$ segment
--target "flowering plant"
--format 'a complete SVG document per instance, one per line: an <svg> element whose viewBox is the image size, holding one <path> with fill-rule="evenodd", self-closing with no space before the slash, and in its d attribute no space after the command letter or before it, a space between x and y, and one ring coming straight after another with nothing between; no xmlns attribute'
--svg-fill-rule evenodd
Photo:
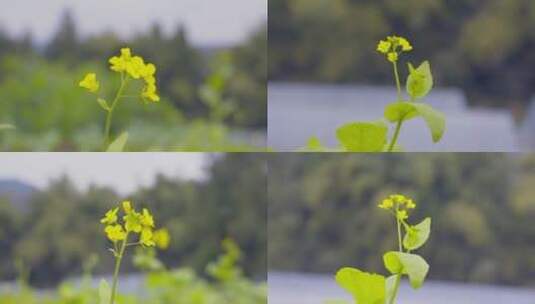
<svg viewBox="0 0 535 304"><path fill-rule="evenodd" d="M118 214L121 208L117 207L109 210L101 220L101 223L105 225L104 231L109 241L114 245L110 250L115 258L115 267L113 275L113 281L111 289L105 280L101 281L99 289L100 300L100 304L114 304L117 289L120 266L125 254L126 248L134 246L151 247L157 247L161 249L169 248L170 238L168 231L165 229L154 230L155 226L155 222L151 213L145 208L139 213L133 208L130 201L124 201L121 206L124 213L122 219ZM138 240L130 243L129 238L133 235L138 235Z"/></svg>
<svg viewBox="0 0 535 304"><path fill-rule="evenodd" d="M387 211L395 218L397 227L398 251L390 251L384 254L383 259L385 267L392 275L387 278L378 274L367 273L355 268L347 267L341 268L336 274L335 278L337 283L352 295L356 304L395 304L401 279L404 275L408 276L409 281L412 288L417 289L422 286L428 272L429 266L425 260L420 256L411 252L423 246L429 238L431 227L431 219L427 218L415 226L408 223L409 212L416 208L416 204L410 198L397 194L388 197L381 202L378 207Z"/></svg>
<svg viewBox="0 0 535 304"><path fill-rule="evenodd" d="M412 51L413 47L406 38L395 36L390 36L380 41L377 46L377 51L385 56L388 62L392 64L397 91L397 100L386 106L383 119L367 122L353 122L343 125L337 129L336 136L341 145L343 151L358 152L387 152L400 151L401 147L397 143L401 128L404 122L417 117L423 118L430 130L433 142L440 141L445 130L445 116L428 104L421 102L423 98L427 96L433 87L433 79L429 62L425 61L416 68L412 64L408 63L409 74L406 83L406 90L408 99L402 94L401 83L398 68L398 62L402 54ZM308 141L307 150L318 151L326 150L315 136ZM394 125L392 136L388 138L389 129L388 122Z"/></svg>
<svg viewBox="0 0 535 304"><path fill-rule="evenodd" d="M139 98L145 102L158 102L160 98L157 93L156 78L155 79L156 68L154 64L145 62L143 58L139 56L133 56L130 48L122 48L120 56L113 56L109 61L111 70L120 74L120 85L116 92L115 96L110 104L106 99L99 97L100 84L95 73L89 73L79 82L79 86L86 89L91 93L97 95L97 102L106 113L106 120L104 130L104 143L108 151L113 152L122 151L128 138L128 133L123 133L112 143L110 133L112 121L113 113L118 104L121 99L131 97ZM128 84L134 80L141 80L143 83L143 87L139 95L130 96L124 94Z"/></svg>

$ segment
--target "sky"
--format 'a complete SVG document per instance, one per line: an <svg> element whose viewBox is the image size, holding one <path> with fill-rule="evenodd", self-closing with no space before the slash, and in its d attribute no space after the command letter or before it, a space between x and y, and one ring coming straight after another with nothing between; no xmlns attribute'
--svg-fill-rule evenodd
<svg viewBox="0 0 535 304"><path fill-rule="evenodd" d="M118 33L121 37L126 38L137 32L144 32L155 22L159 22L167 33L172 33L178 24L186 26L191 42L197 46L230 45L238 43L247 38L250 33L267 20L267 0L118 0L0 0L0 28L4 28L13 35L19 35L30 29L39 43L46 41L58 28L60 18L65 8L70 8L76 20L82 35L98 33L108 29Z"/></svg>
<svg viewBox="0 0 535 304"><path fill-rule="evenodd" d="M49 184L50 180L66 174L80 190L85 190L92 184L110 186L123 195L127 195L140 186L149 186L153 184L158 173L171 177L179 177L189 180L202 180L206 175L206 169L211 159L207 154L199 153L121 153L117 154L111 153L0 153L0 179L14 179L28 183L39 188L43 188Z"/></svg>

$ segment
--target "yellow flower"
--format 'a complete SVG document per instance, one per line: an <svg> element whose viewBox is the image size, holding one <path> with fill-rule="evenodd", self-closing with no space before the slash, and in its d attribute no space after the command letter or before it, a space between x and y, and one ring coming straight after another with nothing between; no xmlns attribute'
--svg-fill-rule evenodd
<svg viewBox="0 0 535 304"><path fill-rule="evenodd" d="M145 228L141 231L139 243L140 242L143 246L155 246L155 243L153 239L153 233L151 228Z"/></svg>
<svg viewBox="0 0 535 304"><path fill-rule="evenodd" d="M414 203L412 199L407 199L406 203L406 207L409 209L413 209L416 208L416 204Z"/></svg>
<svg viewBox="0 0 535 304"><path fill-rule="evenodd" d="M156 86L153 84L147 84L143 90L142 95L143 99L147 99L153 102L158 102L160 99L156 92Z"/></svg>
<svg viewBox="0 0 535 304"><path fill-rule="evenodd" d="M119 209L120 208L116 208L110 210L106 213L104 218L101 219L101 223L111 225L116 223L117 219L117 213Z"/></svg>
<svg viewBox="0 0 535 304"><path fill-rule="evenodd" d="M387 54L387 57L388 61L392 62L394 62L392 63L397 62L398 58L398 53L394 52L391 52Z"/></svg>
<svg viewBox="0 0 535 304"><path fill-rule="evenodd" d="M384 54L388 53L392 45L392 43L388 41L381 40L378 44L377 47L377 51Z"/></svg>
<svg viewBox="0 0 535 304"><path fill-rule="evenodd" d="M379 206L379 208L387 210L392 208L394 204L394 202L389 198L382 200L381 204L377 205Z"/></svg>
<svg viewBox="0 0 535 304"><path fill-rule="evenodd" d="M397 37L399 45L401 46L402 50L402 51L407 52L412 50L413 48L409 41L406 39L402 37Z"/></svg>
<svg viewBox="0 0 535 304"><path fill-rule="evenodd" d="M85 88L91 92L94 93L98 91L100 86L95 73L88 73L84 78L79 84L80 87Z"/></svg>
<svg viewBox="0 0 535 304"><path fill-rule="evenodd" d="M124 231L122 226L118 224L114 225L109 225L105 227L105 233L106 233L109 240L113 242L121 241L125 239L126 237L126 232Z"/></svg>
<svg viewBox="0 0 535 304"><path fill-rule="evenodd" d="M408 218L408 214L406 210L398 210L396 214L397 219L402 220L404 220Z"/></svg>
<svg viewBox="0 0 535 304"><path fill-rule="evenodd" d="M141 222L141 216L138 212L132 211L123 217L123 219L125 223L125 227L126 231L131 232L139 233L142 229L143 228Z"/></svg>
<svg viewBox="0 0 535 304"><path fill-rule="evenodd" d="M131 202L129 201L123 201L122 204L123 209L126 214L128 214L132 211Z"/></svg>
<svg viewBox="0 0 535 304"><path fill-rule="evenodd" d="M153 217L150 213L146 208L144 208L140 217L140 221L143 226L148 227L154 227L154 221Z"/></svg>
<svg viewBox="0 0 535 304"><path fill-rule="evenodd" d="M170 241L170 236L168 230L164 228L154 231L153 235L153 239L157 247L161 249L166 249L169 247Z"/></svg>

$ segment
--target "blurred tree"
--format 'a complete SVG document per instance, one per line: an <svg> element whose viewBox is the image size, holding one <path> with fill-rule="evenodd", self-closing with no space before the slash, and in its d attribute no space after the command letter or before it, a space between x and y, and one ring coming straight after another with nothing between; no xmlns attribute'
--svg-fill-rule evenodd
<svg viewBox="0 0 535 304"><path fill-rule="evenodd" d="M535 40L535 2L522 0L467 0L453 1L413 0L399 1L393 0L361 1L339 0L334 1L318 0L269 0L270 19L268 28L270 42L269 79L283 81L356 82L378 84L390 83L392 75L375 51L377 41L389 34L403 35L414 42L415 49L408 60L419 61L430 59L438 85L457 86L465 90L469 96L469 102L494 106L507 106L513 103L528 103L532 97L535 78L530 68L535 62L532 51Z"/></svg>
<svg viewBox="0 0 535 304"><path fill-rule="evenodd" d="M48 58L55 60L61 59L68 62L72 62L76 57L77 53L79 50L79 40L75 21L70 10L65 10L62 17L58 30L45 49L45 53Z"/></svg>
<svg viewBox="0 0 535 304"><path fill-rule="evenodd" d="M35 286L52 286L67 276L80 275L83 270L83 265L94 253L101 257L95 272L109 274L113 267L113 261L108 250L109 245L103 233L100 219L108 209L124 199L131 199L138 208L148 207L153 211L158 227L167 227L172 237L169 249L159 254L167 267L191 267L202 273L206 265L218 256L222 240L229 236L238 243L244 252L242 264L246 275L266 279L266 218L265 213L267 202L265 190L266 179L265 158L260 154L229 154L214 156L208 166L206 179L199 181L190 181L159 175L152 186L140 189L126 198L120 196L110 187L92 186L86 191L79 191L66 176L54 180L44 189L34 194L29 203L28 212L20 213L8 200L0 199L0 245L2 252L0 259L0 280L14 280L16 272L13 266L15 259L22 261L30 271L29 281ZM130 255L125 261L124 268L126 272L134 270Z"/></svg>
<svg viewBox="0 0 535 304"><path fill-rule="evenodd" d="M296 155L271 155L269 159L269 240L268 253L270 269L325 272L330 273L344 264L381 271L384 265L375 257L381 252L393 249L397 241L388 232L393 224L387 216L377 210L378 201L392 193L402 193L414 198L418 206L414 218L430 215L433 219L433 239L422 249L433 268L429 275L434 279L531 285L535 271L535 250L530 242L535 236L535 227L531 224L533 203L529 181L535 178L534 157L493 154L411 154L404 155L332 155L328 154Z"/></svg>

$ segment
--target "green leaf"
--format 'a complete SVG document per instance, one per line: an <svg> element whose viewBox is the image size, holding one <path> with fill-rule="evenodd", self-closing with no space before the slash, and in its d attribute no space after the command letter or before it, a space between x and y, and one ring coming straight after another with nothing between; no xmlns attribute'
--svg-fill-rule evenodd
<svg viewBox="0 0 535 304"><path fill-rule="evenodd" d="M378 121L374 122L358 122L346 124L337 129L336 135L342 146L350 152L381 152L386 142L388 129L386 123L382 121Z"/></svg>
<svg viewBox="0 0 535 304"><path fill-rule="evenodd" d="M385 282L386 300L385 302L387 303L391 303L391 300L393 296L394 298L395 288L395 283L397 276L398 275L392 275L387 278Z"/></svg>
<svg viewBox="0 0 535 304"><path fill-rule="evenodd" d="M429 270L429 266L425 260L420 256L415 254L411 254L400 252L391 251L386 253L383 257L384 263L386 268L393 274L404 274L408 275L411 286L415 289L417 289L421 287Z"/></svg>
<svg viewBox="0 0 535 304"><path fill-rule="evenodd" d="M108 104L106 100L101 98L97 98L97 100L98 104L105 110L108 111L112 110L111 109Z"/></svg>
<svg viewBox="0 0 535 304"><path fill-rule="evenodd" d="M431 132L432 138L435 143L439 141L442 137L444 133L446 127L445 116L440 112L436 110L429 105L421 103L413 103L415 108L425 121L427 125Z"/></svg>
<svg viewBox="0 0 535 304"><path fill-rule="evenodd" d="M434 109L430 105L414 102L395 102L388 105L385 109L385 118L389 121L395 123L399 121L405 121L419 116L424 119L432 135L433 142L439 142L443 135L445 130L445 116L440 112Z"/></svg>
<svg viewBox="0 0 535 304"><path fill-rule="evenodd" d="M407 80L406 87L407 92L413 99L417 99L425 97L429 93L433 86L433 79L429 62L425 60L416 70L409 62L409 75Z"/></svg>
<svg viewBox="0 0 535 304"><path fill-rule="evenodd" d="M0 130L11 130L16 129L15 126L14 126L10 124L0 124Z"/></svg>
<svg viewBox="0 0 535 304"><path fill-rule="evenodd" d="M123 152L125 146L129 136L128 132L124 132L108 146L107 151L108 152Z"/></svg>
<svg viewBox="0 0 535 304"><path fill-rule="evenodd" d="M403 246L408 250L415 250L419 248L425 244L428 239L430 234L431 224L431 218L425 218L422 222L414 226L410 226L405 235L403 241Z"/></svg>
<svg viewBox="0 0 535 304"><path fill-rule="evenodd" d="M108 304L110 303L111 295L111 290L108 283L107 284L106 280L102 279L100 282L98 291L99 293L99 304Z"/></svg>
<svg viewBox="0 0 535 304"><path fill-rule="evenodd" d="M385 298L385 278L381 275L366 273L354 268L344 267L337 272L335 277L338 284L352 295L358 304L384 304Z"/></svg>
<svg viewBox="0 0 535 304"><path fill-rule="evenodd" d="M409 102L395 102L387 105L385 109L384 116L389 122L396 123L400 121L404 121L409 120L419 115L414 106L415 103Z"/></svg>

